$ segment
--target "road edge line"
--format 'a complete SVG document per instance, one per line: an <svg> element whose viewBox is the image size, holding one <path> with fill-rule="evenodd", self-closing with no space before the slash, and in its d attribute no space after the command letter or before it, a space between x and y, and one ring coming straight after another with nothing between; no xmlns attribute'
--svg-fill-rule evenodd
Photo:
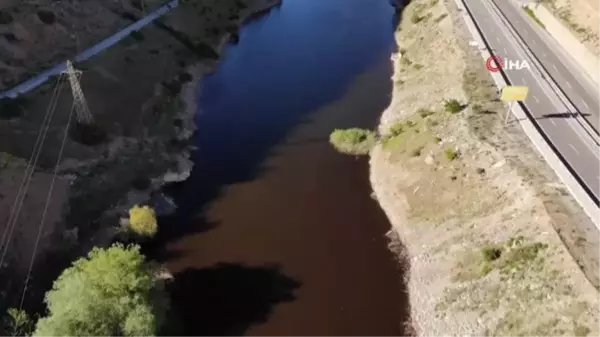
<svg viewBox="0 0 600 337"><path fill-rule="evenodd" d="M523 130L535 147L565 186L572 196L579 204L598 229L600 229L600 209L588 195L587 193L575 178L547 142L538 131L528 117L520 104L514 104L511 111L514 117L521 121L520 124ZM478 49L484 60L487 60L491 54L487 47L483 37L477 29L474 21L462 0L454 0L469 31L478 44L485 47ZM490 73L491 76L498 88L508 85L503 77L497 73Z"/></svg>

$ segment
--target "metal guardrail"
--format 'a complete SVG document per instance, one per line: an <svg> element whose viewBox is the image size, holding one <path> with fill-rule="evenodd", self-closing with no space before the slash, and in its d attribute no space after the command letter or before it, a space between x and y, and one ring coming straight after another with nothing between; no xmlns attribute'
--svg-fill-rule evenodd
<svg viewBox="0 0 600 337"><path fill-rule="evenodd" d="M538 123L536 119L528 109L523 102L517 102L522 110L523 110L528 119L550 148L579 184L594 203L596 206L600 206L600 203L598 199L579 175L558 150L554 144ZM472 19L474 25L480 36L481 36L487 50L491 51L492 49L485 37L479 25L475 19L465 0L460 0L465 8L468 14ZM511 83L507 75L501 67L498 71L506 83Z"/></svg>
<svg viewBox="0 0 600 337"><path fill-rule="evenodd" d="M75 62L80 62L88 59L94 56L119 42L133 32L142 28L179 5L179 0L173 0L168 3L158 8L148 15L107 38L84 51L75 57ZM10 89L0 93L0 99L5 98L14 98L20 95L28 92L34 89L48 80L52 77L60 74L66 70L67 65L67 61L64 61L51 68L43 71L32 78Z"/></svg>

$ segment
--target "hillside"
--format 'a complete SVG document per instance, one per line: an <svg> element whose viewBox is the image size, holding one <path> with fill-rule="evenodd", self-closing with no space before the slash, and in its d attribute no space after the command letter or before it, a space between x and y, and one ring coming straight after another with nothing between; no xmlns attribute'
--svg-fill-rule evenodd
<svg viewBox="0 0 600 337"><path fill-rule="evenodd" d="M472 39L453 0L414 0L404 9L402 22L395 36L400 50L393 58L394 69L392 102L382 116L379 131L385 138L371 153L371 180L376 197L393 225L390 236L394 241L392 248L410 268L408 283L412 323L418 335L427 336L446 335L571 336L598 335L598 232L524 134L517 122L505 127L502 122L505 109L478 50L469 47L468 42ZM440 50L444 52L444 62L439 61Z"/></svg>
<svg viewBox="0 0 600 337"><path fill-rule="evenodd" d="M597 56L600 55L600 3L595 0L545 0L543 1L553 14L561 20L579 39L585 46Z"/></svg>
<svg viewBox="0 0 600 337"><path fill-rule="evenodd" d="M74 55L131 23L126 17L126 13L140 15L166 2L165 0L127 0L114 1L94 0L74 0L62 1L40 0L1 0L0 5L0 90L13 86L34 74L41 69L48 68L56 63L64 60L67 56Z"/></svg>

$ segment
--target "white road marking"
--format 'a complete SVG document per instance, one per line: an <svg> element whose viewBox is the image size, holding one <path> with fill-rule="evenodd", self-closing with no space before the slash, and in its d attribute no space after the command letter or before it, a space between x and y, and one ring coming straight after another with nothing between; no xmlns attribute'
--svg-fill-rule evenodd
<svg viewBox="0 0 600 337"><path fill-rule="evenodd" d="M532 96L532 98L537 102L535 103L539 103L539 99L535 96Z"/></svg>
<svg viewBox="0 0 600 337"><path fill-rule="evenodd" d="M497 42L500 42L499 38L497 35L496 38Z"/></svg>
<svg viewBox="0 0 600 337"><path fill-rule="evenodd" d="M575 151L573 152L576 152L578 156L579 154L579 153L575 147L571 144L568 145Z"/></svg>
<svg viewBox="0 0 600 337"><path fill-rule="evenodd" d="M549 119L550 122L555 126L556 126L555 121L553 119Z"/></svg>
<svg viewBox="0 0 600 337"><path fill-rule="evenodd" d="M582 100L583 101L581 101L584 106L588 109L589 109L589 107L586 102Z"/></svg>
<svg viewBox="0 0 600 337"><path fill-rule="evenodd" d="M553 69L556 71L558 71L555 65L552 65Z"/></svg>
<svg viewBox="0 0 600 337"><path fill-rule="evenodd" d="M572 88L569 82L565 82L568 87L571 88Z"/></svg>
<svg viewBox="0 0 600 337"><path fill-rule="evenodd" d="M507 54L507 52L505 48L503 48L504 56L508 55Z"/></svg>
<svg viewBox="0 0 600 337"><path fill-rule="evenodd" d="M523 76L521 79L523 84L526 84L526 82Z"/></svg>
<svg viewBox="0 0 600 337"><path fill-rule="evenodd" d="M542 55L545 59L547 57L546 53L542 53Z"/></svg>
<svg viewBox="0 0 600 337"><path fill-rule="evenodd" d="M536 44L535 40L532 40L532 43L535 44Z"/></svg>

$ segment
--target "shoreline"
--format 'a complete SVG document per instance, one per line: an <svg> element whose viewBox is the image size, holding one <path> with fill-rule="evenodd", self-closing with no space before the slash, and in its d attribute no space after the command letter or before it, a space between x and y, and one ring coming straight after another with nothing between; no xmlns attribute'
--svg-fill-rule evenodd
<svg viewBox="0 0 600 337"><path fill-rule="evenodd" d="M220 53L230 37L229 30L219 29L218 34L202 20L211 18L192 4L185 8L176 8L163 20L180 35L151 24L133 37L128 38L78 66L87 73L82 84L90 108L100 124L107 128L108 142L89 148L71 140L67 142L46 224L36 259L36 264L26 302L35 308L55 277L76 258L86 254L92 247L109 245L119 234L119 221L134 204L148 204L172 212L173 205L161 192L164 185L189 178L193 164L189 158L194 146L188 142L195 130L196 92L204 74L214 69L219 61L192 49L177 37L201 37L198 43L218 47ZM28 212L20 217L5 264L0 271L4 276L1 285L8 289L2 296L4 306L10 307L15 300L10 295L22 291L17 281L31 258L49 182L56 159L53 148L59 147L68 114L56 113L38 167L23 206ZM23 114L10 120L0 120L0 155L4 161L0 176L0 186L5 194L0 203L0 210L8 216L26 165L33 146L32 132L37 132L51 93L47 84L25 95L27 103ZM222 16L221 25L237 23L238 30L245 19L256 11L263 11L278 4L280 0L251 0L246 2L249 6L241 9L220 2L215 4L217 11L229 11L229 15L239 15L236 20ZM69 111L73 99L64 92L57 104L57 111Z"/></svg>
<svg viewBox="0 0 600 337"><path fill-rule="evenodd" d="M231 39L234 33L226 32L221 38L218 44L214 46L215 51L219 54L219 58L213 61L204 62L200 61L193 65L187 67L186 69L193 77L192 81L183 85L180 96L185 106L182 115L190 119L192 124L190 129L185 129L184 138L189 139L198 127L194 121L194 116L198 113L197 108L197 92L201 85L204 76L216 70L220 61L224 57L223 52L226 45L231 42ZM281 5L283 0L257 0L259 4L249 10L245 17L240 18L236 32L243 28L244 24L248 21L261 16L270 12L273 8ZM189 147L186 154L189 154Z"/></svg>
<svg viewBox="0 0 600 337"><path fill-rule="evenodd" d="M582 242L589 250L569 244L568 236L586 237L592 234L579 228L593 228L593 223L580 214L581 210L574 200L560 190L556 177L517 126L507 130L500 127L503 106L493 100L497 94L479 56L468 47L468 34L453 1L412 0L404 9L401 22L395 34L399 52L390 57L394 67L392 101L381 117L378 129L382 135L389 134L391 126L402 125L403 131L376 146L370 153L370 182L377 200L390 221L390 247L407 273L410 319L405 325L412 326L416 335L594 335L598 330L598 293L591 282L593 273L585 269L588 279L578 265L592 264L594 243ZM448 112L444 102L451 98L466 104L462 111ZM435 57L439 49L447 52L443 66ZM495 252L491 258L485 252ZM526 322L521 317L533 317Z"/></svg>

